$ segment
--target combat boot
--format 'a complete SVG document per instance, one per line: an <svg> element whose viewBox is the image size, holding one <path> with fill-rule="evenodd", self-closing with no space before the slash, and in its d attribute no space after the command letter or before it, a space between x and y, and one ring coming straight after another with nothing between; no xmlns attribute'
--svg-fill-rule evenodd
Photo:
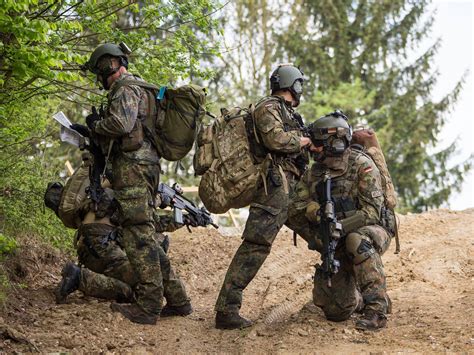
<svg viewBox="0 0 474 355"><path fill-rule="evenodd" d="M111 303L110 307L112 311L121 313L124 317L135 323L142 324L146 324L155 325L160 316L146 312L136 304L124 305L126 304Z"/></svg>
<svg viewBox="0 0 474 355"><path fill-rule="evenodd" d="M192 313L193 309L190 302L187 302L187 303L181 306L172 306L168 304L165 305L160 314L160 317L182 316L186 316Z"/></svg>
<svg viewBox="0 0 474 355"><path fill-rule="evenodd" d="M215 327L218 329L241 329L249 327L253 324L250 320L245 319L235 312L230 313L222 312L217 312L215 320Z"/></svg>
<svg viewBox="0 0 474 355"><path fill-rule="evenodd" d="M55 291L56 304L61 304L65 303L68 295L75 291L79 288L81 271L80 267L71 262L67 262L63 268L61 273L62 279L59 284Z"/></svg>
<svg viewBox="0 0 474 355"><path fill-rule="evenodd" d="M368 310L364 314L360 319L356 321L356 329L363 330L368 330L372 331L386 327L387 323L387 319L385 315L373 311Z"/></svg>

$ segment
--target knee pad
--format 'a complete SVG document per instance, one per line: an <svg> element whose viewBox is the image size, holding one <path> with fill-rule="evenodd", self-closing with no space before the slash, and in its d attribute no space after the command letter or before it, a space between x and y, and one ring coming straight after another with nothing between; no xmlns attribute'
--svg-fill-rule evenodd
<svg viewBox="0 0 474 355"><path fill-rule="evenodd" d="M349 257L352 261L354 265L358 265L368 259L376 252L373 246L372 242L370 238L362 234L356 233L349 233L346 238L345 245L347 253Z"/></svg>

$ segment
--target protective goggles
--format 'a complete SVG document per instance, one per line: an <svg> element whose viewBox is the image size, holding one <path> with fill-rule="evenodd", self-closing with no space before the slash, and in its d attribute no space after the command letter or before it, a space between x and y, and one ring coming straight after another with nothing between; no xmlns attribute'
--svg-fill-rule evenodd
<svg viewBox="0 0 474 355"><path fill-rule="evenodd" d="M293 85L293 89L296 94L302 94L303 90L303 81L301 80L296 80Z"/></svg>

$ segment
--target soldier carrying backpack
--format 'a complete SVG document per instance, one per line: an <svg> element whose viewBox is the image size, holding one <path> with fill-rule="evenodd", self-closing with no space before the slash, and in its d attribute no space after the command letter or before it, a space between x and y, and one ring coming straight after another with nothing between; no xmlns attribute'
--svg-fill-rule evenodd
<svg viewBox="0 0 474 355"><path fill-rule="evenodd" d="M304 147L310 144L310 138L303 137L301 124L294 110L299 104L304 78L303 73L292 65L280 65L270 76L271 94L259 101L250 117L253 121L247 120L247 128L249 143L254 167L243 167L240 171L235 167L225 166L226 158L232 155L229 150L241 154L243 160L248 152L235 147L235 141L227 142L227 150L224 142L218 146L214 138L213 153L220 152L220 158L215 158L203 177L204 181L208 171L231 171L236 174L230 179L226 177L222 179L233 188L251 174L260 177L254 179L255 187L250 198L250 211L243 235L243 240L230 265L216 303L216 329L236 329L250 326L251 322L239 315L242 299L242 292L254 277L270 252L272 244L281 227L285 224L288 214L288 204L295 185L305 169ZM205 191L200 185L200 195L207 208L212 212L211 207L207 205L202 195ZM223 120L217 124L229 124L232 120L232 115L228 115L227 121ZM236 129L245 129L245 125L236 124ZM209 190L206 195L212 195L216 191Z"/></svg>
<svg viewBox="0 0 474 355"><path fill-rule="evenodd" d="M160 157L176 160L182 158L192 146L194 139L194 133L204 114L202 107L205 97L204 89L185 90L189 95L162 92L156 93L158 88L127 72L129 48L122 43L118 45L107 43L95 48L85 67L94 74L104 89L108 90L107 105L103 115L98 115L95 110L86 118L87 126L75 125L70 126L84 135L91 135L103 148L103 152L111 161L111 173L109 177L120 211L119 222L122 229L122 244L135 274L139 281L134 288L136 302L129 305L111 304L112 310L117 311L133 322L144 324L155 324L159 317L162 308L163 288L159 257L161 247L154 238L156 232L153 217L156 203L155 198L159 182L160 166ZM183 131L168 132L170 112L176 113L177 121L175 126L183 127ZM177 148L173 153L163 149L163 146ZM183 99L185 103L194 103L194 105L179 104L175 101ZM161 108L162 98L166 105Z"/></svg>

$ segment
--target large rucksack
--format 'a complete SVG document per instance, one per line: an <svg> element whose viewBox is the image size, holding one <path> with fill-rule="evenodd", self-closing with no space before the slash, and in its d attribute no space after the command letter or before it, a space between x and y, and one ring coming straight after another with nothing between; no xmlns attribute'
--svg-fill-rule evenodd
<svg viewBox="0 0 474 355"><path fill-rule="evenodd" d="M185 85L174 89L163 87L160 88L152 84L136 79L125 79L127 80L118 81L114 87L114 92L124 85L135 85L146 89L148 96L150 106L148 110L149 114L143 123L145 134L151 141L157 150L160 156L167 160L173 161L182 160L191 149L193 145L202 120L206 112L205 108L206 92L204 88L196 85Z"/></svg>
<svg viewBox="0 0 474 355"><path fill-rule="evenodd" d="M383 192L385 205L388 208L392 210L397 206L397 195L395 191L391 176L390 176L384 155L374 131L370 129L361 129L363 130L358 130L353 133L352 143L361 145L365 148L365 152L372 158L380 172Z"/></svg>
<svg viewBox="0 0 474 355"><path fill-rule="evenodd" d="M66 227L77 229L82 223L79 211L86 201L87 197L86 188L90 185L89 174L89 169L91 163L89 159L85 159L81 165L66 182L62 193L58 211L58 215L60 219Z"/></svg>
<svg viewBox="0 0 474 355"><path fill-rule="evenodd" d="M250 204L256 192L258 180L264 171L265 160L260 164L255 163L251 150L249 135L255 133L252 114L253 106L248 109L243 109L238 107L228 110L222 109L221 114L212 124L202 128L198 135L196 151L194 158L194 168L197 175L202 175L199 187L199 195L206 208L213 213L223 213L232 208L241 208Z"/></svg>

